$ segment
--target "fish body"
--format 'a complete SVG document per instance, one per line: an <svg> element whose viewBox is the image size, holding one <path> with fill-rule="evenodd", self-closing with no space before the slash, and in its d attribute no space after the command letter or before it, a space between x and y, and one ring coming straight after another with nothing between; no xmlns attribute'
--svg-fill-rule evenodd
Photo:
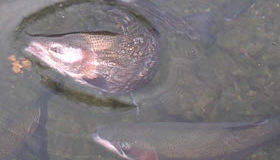
<svg viewBox="0 0 280 160"><path fill-rule="evenodd" d="M125 93L135 89L150 79L154 73L154 71L158 61L158 43L155 36L154 36L146 30L141 33L121 34L110 32L97 31L99 32L72 33L47 36L37 36L33 37L29 45L25 50L32 55L37 57L51 67L63 74L72 77L77 81L99 89L105 92L114 93Z"/></svg>
<svg viewBox="0 0 280 160"><path fill-rule="evenodd" d="M195 160L235 159L239 158L255 150L259 146L280 135L279 121L280 123L280 117L272 119L268 119L260 122L246 123L183 123L169 122L147 123L131 123L115 124L103 127L99 127L93 135L92 135L95 142L123 158L130 160L170 160L174 159Z"/></svg>

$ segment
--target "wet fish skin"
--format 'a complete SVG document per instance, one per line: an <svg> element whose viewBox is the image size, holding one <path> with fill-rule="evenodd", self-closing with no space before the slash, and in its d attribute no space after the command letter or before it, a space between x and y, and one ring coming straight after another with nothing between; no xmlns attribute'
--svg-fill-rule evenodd
<svg viewBox="0 0 280 160"><path fill-rule="evenodd" d="M130 123L114 124L98 128L92 136L95 142L123 158L131 160L170 160L174 159L197 160L231 159L232 158L237 159L250 153L260 146L279 136L280 132L279 121L280 123L280 117L279 117L257 122L247 123L185 123L169 122L147 123Z"/></svg>
<svg viewBox="0 0 280 160"><path fill-rule="evenodd" d="M137 32L121 34L106 31L86 32L76 32L52 35L32 35L30 43L25 50L28 53L36 57L47 64L47 65L63 74L71 77L78 82L91 86L105 92L116 94L126 93L131 91L150 80L154 73L157 65L158 57L158 44L156 36L146 30L144 31L138 28Z"/></svg>

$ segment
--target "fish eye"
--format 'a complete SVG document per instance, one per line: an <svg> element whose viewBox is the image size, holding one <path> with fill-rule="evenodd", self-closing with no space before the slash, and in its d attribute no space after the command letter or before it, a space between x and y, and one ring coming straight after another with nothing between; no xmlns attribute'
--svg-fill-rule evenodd
<svg viewBox="0 0 280 160"><path fill-rule="evenodd" d="M50 51L58 54L62 54L61 49L61 47L55 46L51 46L49 49Z"/></svg>

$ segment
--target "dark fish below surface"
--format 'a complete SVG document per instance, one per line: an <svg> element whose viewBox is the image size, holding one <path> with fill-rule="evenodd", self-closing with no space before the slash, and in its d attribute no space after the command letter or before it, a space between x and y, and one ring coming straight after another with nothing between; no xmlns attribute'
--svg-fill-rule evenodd
<svg viewBox="0 0 280 160"><path fill-rule="evenodd" d="M280 116L262 121L250 123L185 123L169 122L147 123L130 123L114 124L98 128L92 136L95 142L123 158L130 160L172 160L176 159L193 160L209 160L226 159L235 160L245 156L266 142L278 137L280 133Z"/></svg>
<svg viewBox="0 0 280 160"><path fill-rule="evenodd" d="M37 149L36 150L42 149L41 154L42 154L44 149L40 145L40 141L44 140L43 135L38 134L41 130L41 129L45 127L45 123L47 116L47 105L51 94L48 92L40 94L40 96L36 101L32 107L32 110L28 110L27 113L23 111L17 114L11 121L5 128L1 128L0 137L0 160L6 160L15 159L24 160L31 159L26 157L25 159L23 155L29 150ZM35 140L34 137L40 137L40 139ZM33 146L27 145L27 144L32 142ZM41 157L40 160L48 160Z"/></svg>
<svg viewBox="0 0 280 160"><path fill-rule="evenodd" d="M21 115L17 115L17 117L12 121L10 123L7 127L3 128L1 128L0 139L0 159L7 159L14 156L12 155L15 153L22 148L21 147L26 139L32 135L38 126L40 114L40 110L36 110L32 111L27 115L32 116L28 118Z"/></svg>
<svg viewBox="0 0 280 160"><path fill-rule="evenodd" d="M41 90L38 98L33 106L39 108L40 110L40 114L39 119L35 122L37 122L33 132L24 140L24 144L23 145L20 149L18 153L15 154L16 158L16 160L28 160L32 159L41 160L49 160L48 149L48 136L46 127L48 116L48 103L49 99L54 95L50 91L46 91L42 89Z"/></svg>
<svg viewBox="0 0 280 160"><path fill-rule="evenodd" d="M134 11L139 14L143 15L150 20L153 24L157 25L158 24L162 27L180 34L186 35L189 39L194 40L198 40L203 41L209 43L213 43L215 39L211 32L211 28L215 21L216 13L218 12L222 12L224 20L231 21L238 17L254 4L255 0L230 0L225 3L221 6L220 11L212 11L208 12L191 14L186 16L182 18L178 17L171 13L160 9L150 0L107 0L127 7L129 9Z"/></svg>

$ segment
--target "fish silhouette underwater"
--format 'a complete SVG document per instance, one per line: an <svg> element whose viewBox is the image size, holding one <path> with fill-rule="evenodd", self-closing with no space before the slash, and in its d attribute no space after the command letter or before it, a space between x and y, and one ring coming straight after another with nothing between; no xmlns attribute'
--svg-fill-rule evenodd
<svg viewBox="0 0 280 160"><path fill-rule="evenodd" d="M168 122L138 123L129 123L113 124L97 128L96 131L92 136L93 140L98 144L122 158L129 160L172 160L176 159L193 160L216 160L220 159L231 160L239 160L255 150L262 145L279 137L280 133L280 126L279 128L280 117L277 117L257 122L247 123L190 123Z"/></svg>

